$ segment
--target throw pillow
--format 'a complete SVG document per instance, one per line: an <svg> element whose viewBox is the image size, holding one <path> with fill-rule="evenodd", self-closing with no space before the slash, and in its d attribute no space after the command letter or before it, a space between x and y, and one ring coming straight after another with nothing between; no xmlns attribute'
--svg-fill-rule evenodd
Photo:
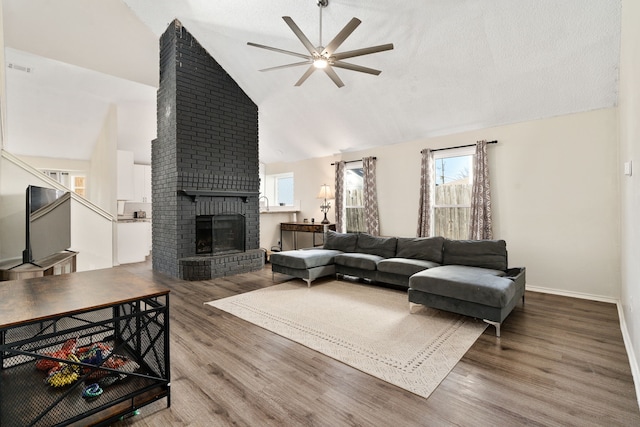
<svg viewBox="0 0 640 427"><path fill-rule="evenodd" d="M327 230L325 234L325 238L323 248L326 249L339 250L343 252L355 252L358 235L351 233L341 233L335 232L331 230Z"/></svg>
<svg viewBox="0 0 640 427"><path fill-rule="evenodd" d="M452 240L446 239L444 243L444 265L463 265L505 271L508 266L506 243L504 240Z"/></svg>
<svg viewBox="0 0 640 427"><path fill-rule="evenodd" d="M395 256L396 251L397 237L390 237L386 238L373 236L365 233L360 233L358 236L356 250L357 252L381 256L381 257L388 258Z"/></svg>
<svg viewBox="0 0 640 427"><path fill-rule="evenodd" d="M396 257L401 258L418 259L420 260L431 261L442 265L443 257L443 253L444 237L436 237L408 238L398 238L397 247L397 252Z"/></svg>

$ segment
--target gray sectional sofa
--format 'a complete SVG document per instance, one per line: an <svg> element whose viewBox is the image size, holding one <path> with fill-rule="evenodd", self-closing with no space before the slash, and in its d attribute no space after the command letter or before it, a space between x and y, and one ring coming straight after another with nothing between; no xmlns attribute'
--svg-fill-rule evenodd
<svg viewBox="0 0 640 427"><path fill-rule="evenodd" d="M325 276L353 276L369 280L373 283L390 284L408 289L410 311L413 303L483 319L496 327L496 334L500 337L500 326L502 322L520 300L524 301L525 279L525 268L508 268L506 244L504 240L451 240L440 237L422 238L376 237L363 233L339 233L327 231L323 248L305 249L275 253L271 255L272 271L300 278L306 281L309 287L313 280Z"/></svg>

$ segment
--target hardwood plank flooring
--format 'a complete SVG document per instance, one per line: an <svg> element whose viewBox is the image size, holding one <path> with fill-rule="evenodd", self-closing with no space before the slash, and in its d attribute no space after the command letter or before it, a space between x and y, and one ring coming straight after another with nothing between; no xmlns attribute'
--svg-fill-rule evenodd
<svg viewBox="0 0 640 427"><path fill-rule="evenodd" d="M273 285L269 264L262 271L207 281L186 282L152 272L148 262L120 267L170 288L172 396L170 409L164 399L141 409L141 414L121 421L117 425L148 426L173 425L196 426L514 426L625 426L640 425L640 413L615 305L527 291L525 306L519 305L503 323L501 339L496 339L494 327L489 327L429 398L425 399L363 373L328 357L204 304L209 301ZM276 275L276 282L286 280L285 276Z"/></svg>

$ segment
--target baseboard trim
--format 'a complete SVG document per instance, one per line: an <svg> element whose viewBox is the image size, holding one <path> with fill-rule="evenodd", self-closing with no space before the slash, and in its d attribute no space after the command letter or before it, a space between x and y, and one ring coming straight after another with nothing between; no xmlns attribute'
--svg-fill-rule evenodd
<svg viewBox="0 0 640 427"><path fill-rule="evenodd" d="M634 382L636 394L636 400L637 398L639 409L640 407L640 369L631 341L627 326L623 308L621 303L619 301L617 305L620 322L620 326L623 337L623 341L626 349Z"/></svg>
<svg viewBox="0 0 640 427"><path fill-rule="evenodd" d="M576 298L616 304L619 304L619 299L598 295L569 291L527 285L525 290L534 292L551 294Z"/></svg>
<svg viewBox="0 0 640 427"><path fill-rule="evenodd" d="M620 300L614 298L582 293L554 289L532 286L526 286L526 290L534 292L551 294L576 298L592 300L601 302L612 303L616 305L618 312L621 332L623 337L623 341L627 354L636 393L636 399L640 410L640 367L633 348L627 326L623 308Z"/></svg>

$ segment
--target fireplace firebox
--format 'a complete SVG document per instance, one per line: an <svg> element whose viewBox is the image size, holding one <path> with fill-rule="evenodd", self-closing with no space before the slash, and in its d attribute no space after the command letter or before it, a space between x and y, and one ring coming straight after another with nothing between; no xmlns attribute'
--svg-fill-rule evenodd
<svg viewBox="0 0 640 427"><path fill-rule="evenodd" d="M245 251L245 217L240 214L223 214L221 215L200 215L196 217L196 255L218 255L236 253Z"/></svg>

